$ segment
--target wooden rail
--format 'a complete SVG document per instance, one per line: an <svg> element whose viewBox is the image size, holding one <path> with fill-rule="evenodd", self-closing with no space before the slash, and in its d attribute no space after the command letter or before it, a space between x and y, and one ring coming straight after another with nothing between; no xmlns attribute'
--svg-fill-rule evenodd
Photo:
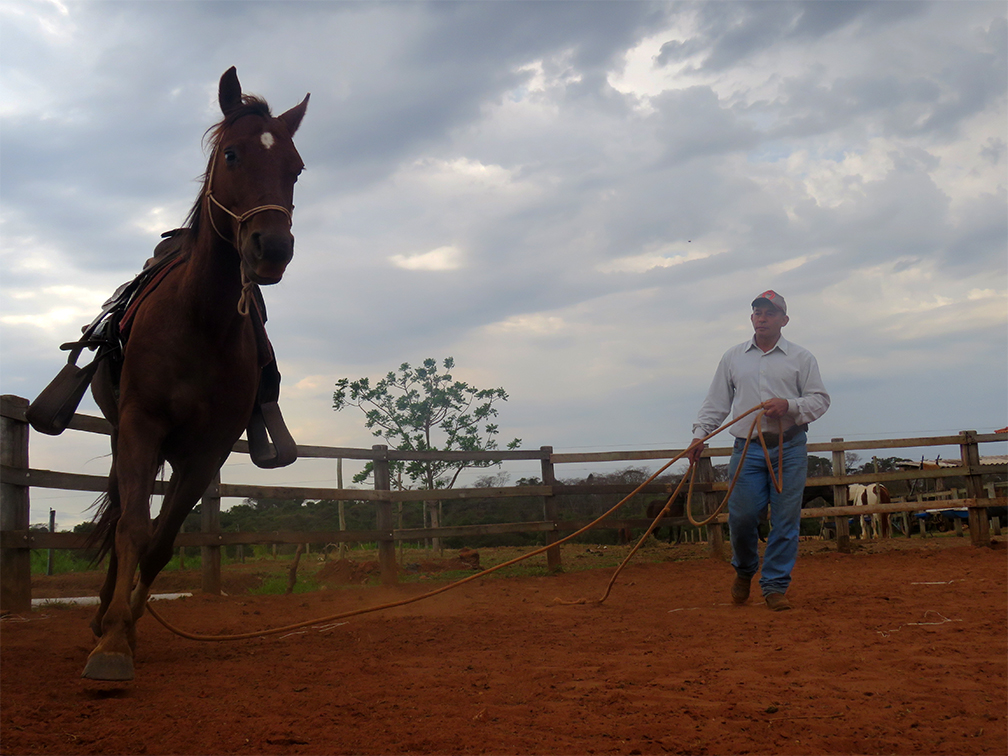
<svg viewBox="0 0 1008 756"><path fill-rule="evenodd" d="M352 459L373 461L375 472L374 490L287 486L267 486L214 482L203 497L201 533L179 533L175 546L202 548L203 591L220 593L220 548L227 545L374 542L378 544L383 583L396 582L395 542L433 538L543 532L549 544L589 523L559 517L559 500L578 494L622 496L637 488L630 485L566 485L556 481L555 465L671 459L681 453L681 449L557 454L548 445L536 450L477 452L402 452L378 445L369 449L298 446L299 458ZM979 546L990 541L985 507L1006 505L1006 497L988 498L982 476L1003 473L1005 468L980 465L979 444L1007 440L1004 435L964 431L956 435L849 442L836 438L827 443L809 444L809 453L830 452L839 474L808 479L807 486L831 486L844 501L848 484L960 477L966 480L968 497L937 502L907 501L867 508L844 506L802 510L802 518L823 517L835 519L838 549L850 550L847 517L873 513L895 513L937 509L968 509L971 541ZM82 549L86 539L82 534L29 531L29 488L104 492L107 477L31 468L29 464L29 427L24 417L28 400L4 394L0 402L0 611L25 611L30 605L30 551L34 549ZM219 524L221 497L372 501L376 508L376 529L361 531L222 533ZM393 491L389 479L389 461L429 460L488 461L540 460L543 485L490 488ZM392 515L392 503L520 497L541 497L545 516L542 521L397 530ZM951 468L843 475L845 452L853 450L903 448L959 445L962 464ZM713 482L712 458L730 456L730 446L705 449L695 490L704 512L713 511L727 489L727 482ZM103 418L77 414L68 427L73 430L109 435L111 428ZM606 528L643 528L651 523L644 519L609 518ZM721 528L710 528L707 536L713 553L721 553ZM553 571L561 568L559 547L547 550L547 566ZM641 493L668 495L673 488L665 484L649 484ZM685 518L667 517L661 525L688 525ZM247 454L247 443L239 440L233 451ZM164 493L165 483L156 480L154 493ZM727 522L724 513L715 522Z"/></svg>

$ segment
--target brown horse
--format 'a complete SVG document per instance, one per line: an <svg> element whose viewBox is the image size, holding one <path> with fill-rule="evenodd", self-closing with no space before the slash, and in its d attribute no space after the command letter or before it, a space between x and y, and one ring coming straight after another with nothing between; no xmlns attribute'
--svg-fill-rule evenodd
<svg viewBox="0 0 1008 756"><path fill-rule="evenodd" d="M98 405L112 424L112 463L107 494L96 519L96 535L110 559L99 608L91 626L98 640L82 676L102 680L133 679L136 626L143 613L152 582L172 556L174 540L184 520L213 479L249 421L256 399L262 364L262 343L251 314L255 285L280 282L293 253L292 218L294 185L304 166L292 140L305 112L308 99L276 118L262 99L243 94L234 67L220 77L219 102L224 118L210 133L212 150L202 190L178 239L178 261L144 297L131 319L116 396L109 363L103 363L91 384ZM157 473L166 460L172 471L160 514L151 522L149 503Z"/></svg>

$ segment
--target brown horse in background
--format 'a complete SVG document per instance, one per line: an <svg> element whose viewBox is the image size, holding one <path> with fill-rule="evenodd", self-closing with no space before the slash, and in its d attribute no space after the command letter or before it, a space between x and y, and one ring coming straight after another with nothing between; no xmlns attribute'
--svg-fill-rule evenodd
<svg viewBox="0 0 1008 756"><path fill-rule="evenodd" d="M174 539L185 519L213 479L249 421L255 403L263 360L251 314L255 285L280 282L293 253L292 218L294 185L304 165L292 141L309 100L274 118L264 100L243 94L234 67L220 78L218 99L224 118L210 133L212 150L202 190L179 237L178 261L143 299L132 316L116 396L109 363L103 363L92 382L92 392L105 417L112 423L112 462L107 496L96 518L96 536L110 557L108 574L100 594L100 606L91 626L98 640L82 676L102 680L132 680L137 622L143 613L152 582L172 556ZM172 472L159 515L151 522L149 503L158 471L167 460Z"/></svg>

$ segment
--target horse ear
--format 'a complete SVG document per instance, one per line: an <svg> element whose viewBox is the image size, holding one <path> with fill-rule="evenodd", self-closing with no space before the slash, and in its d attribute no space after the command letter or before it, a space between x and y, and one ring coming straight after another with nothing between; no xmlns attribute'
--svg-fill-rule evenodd
<svg viewBox="0 0 1008 756"><path fill-rule="evenodd" d="M223 114L226 115L241 105L242 92L241 91L241 86L236 73L236 68L232 66L222 76L219 83L219 103Z"/></svg>
<svg viewBox="0 0 1008 756"><path fill-rule="evenodd" d="M296 132L305 113L310 96L309 92L300 104L283 113L279 117L286 125L291 136Z"/></svg>

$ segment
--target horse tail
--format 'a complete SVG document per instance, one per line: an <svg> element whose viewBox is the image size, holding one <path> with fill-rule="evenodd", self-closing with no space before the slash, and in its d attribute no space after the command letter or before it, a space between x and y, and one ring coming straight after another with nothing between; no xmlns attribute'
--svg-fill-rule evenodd
<svg viewBox="0 0 1008 756"><path fill-rule="evenodd" d="M89 550L97 549L96 554L91 561L92 566L99 564L105 556L114 550L116 527L120 518L121 512L117 494L114 498L109 492L105 492L95 501L94 506L97 511L92 521L94 526L86 540L85 548Z"/></svg>

